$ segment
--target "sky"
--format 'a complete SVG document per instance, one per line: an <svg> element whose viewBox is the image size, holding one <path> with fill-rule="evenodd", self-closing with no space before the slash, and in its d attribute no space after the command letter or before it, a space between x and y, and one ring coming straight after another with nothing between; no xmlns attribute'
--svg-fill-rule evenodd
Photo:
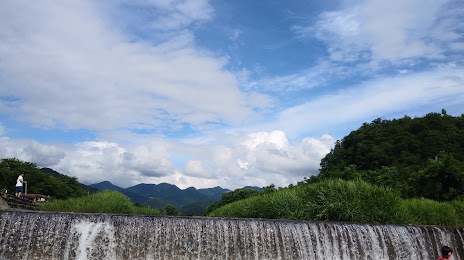
<svg viewBox="0 0 464 260"><path fill-rule="evenodd" d="M81 183L90 184L107 181L124 188L141 183L171 183L183 189L190 187L209 188L217 186L232 189L248 186L288 186L318 173L320 161L333 147L335 142L361 126L378 118L389 120L406 116L419 117L445 109L449 115L459 116L464 113L464 2L459 0L335 0L319 1L233 0L104 0L34 1L0 1L0 158L18 158L77 178Z"/></svg>

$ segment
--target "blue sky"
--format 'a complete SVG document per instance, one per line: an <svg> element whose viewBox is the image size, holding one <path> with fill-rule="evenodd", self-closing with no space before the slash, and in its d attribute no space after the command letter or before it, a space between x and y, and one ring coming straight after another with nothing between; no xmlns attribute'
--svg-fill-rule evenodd
<svg viewBox="0 0 464 260"><path fill-rule="evenodd" d="M38 4L19 0L0 2L0 158L14 157L76 177L83 183L90 184L106 180L123 187L144 183L173 183L184 189L190 186L201 188L219 186L232 189L245 186L286 186L318 173L320 159L332 148L334 143L362 125L377 118L392 119L407 115L413 117L446 109L448 114L458 116L464 113L464 17L464 3L458 0L330 1L250 1L164 0L69 1L61 2L43 0Z"/></svg>

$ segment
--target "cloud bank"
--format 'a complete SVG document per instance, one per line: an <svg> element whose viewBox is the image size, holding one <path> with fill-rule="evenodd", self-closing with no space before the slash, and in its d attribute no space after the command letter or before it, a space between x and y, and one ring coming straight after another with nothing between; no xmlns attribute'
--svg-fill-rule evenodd
<svg viewBox="0 0 464 260"><path fill-rule="evenodd" d="M320 159L329 152L335 141L331 136L325 135L320 138L306 138L295 144L290 144L285 134L281 130L271 132L259 132L240 137L241 141L234 145L228 146L215 144L192 148L191 145L168 143L162 140L154 141L148 144L133 146L124 146L119 144L106 142L84 142L69 146L44 145L32 140L20 140L0 139L0 153L3 158L16 158L26 161L38 162L38 167L49 167L61 173L78 177L81 182L91 184L107 180L119 186L126 187L140 183L158 183L163 182L174 183L180 187L185 188L192 186L199 188L207 188L217 186L232 188L237 188L245 186L265 186L273 183L284 186L301 181L305 177L316 174L319 168ZM177 146L177 152L186 153L189 149L194 153L189 156L195 156L203 160L189 160L181 167L176 167L172 162L172 156L170 150L174 151ZM215 157L210 155L216 153Z"/></svg>

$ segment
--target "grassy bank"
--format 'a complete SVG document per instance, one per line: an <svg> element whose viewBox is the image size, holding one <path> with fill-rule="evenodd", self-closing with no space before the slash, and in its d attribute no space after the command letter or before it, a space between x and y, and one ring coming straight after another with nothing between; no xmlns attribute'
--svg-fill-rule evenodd
<svg viewBox="0 0 464 260"><path fill-rule="evenodd" d="M46 211L72 212L89 213L102 213L125 214L133 214L156 215L162 215L162 212L157 209L149 207L138 207L133 204L127 196L115 191L103 191L98 193L86 196L64 200L57 200L45 203L41 205L41 210Z"/></svg>
<svg viewBox="0 0 464 260"><path fill-rule="evenodd" d="M464 205L463 201L443 202L438 202L426 199L418 199L402 200L398 192L391 189L371 185L361 181L326 180L315 184L308 184L290 188L282 189L273 193L264 194L228 204L212 212L207 216L219 217L264 218L327 221L342 221L368 223L432 225L441 225L464 226Z"/></svg>

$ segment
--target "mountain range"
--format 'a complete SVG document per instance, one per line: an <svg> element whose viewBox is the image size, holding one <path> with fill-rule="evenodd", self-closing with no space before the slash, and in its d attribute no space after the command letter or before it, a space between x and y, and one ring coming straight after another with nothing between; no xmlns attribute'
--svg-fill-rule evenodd
<svg viewBox="0 0 464 260"><path fill-rule="evenodd" d="M219 187L203 189L198 189L191 187L183 190L174 185L166 183L154 184L147 184L143 183L127 188L122 188L113 184L107 180L99 183L89 185L89 187L99 190L112 190L120 192L130 198L133 203L138 203L142 205L154 207L163 210L167 205L171 205L178 209L183 215L202 215L205 210L212 204L217 201L221 200L222 195L230 190Z"/></svg>
<svg viewBox="0 0 464 260"><path fill-rule="evenodd" d="M202 215L211 204L221 200L223 194L230 191L230 190L222 188L218 186L213 188L199 189L192 187L185 189L181 189L175 185L166 183L154 184L147 184L143 183L127 188L123 188L115 185L108 181L103 181L103 182L87 185L79 183L81 187L90 194L105 190L117 191L127 196L134 203L146 206L150 206L162 210L168 205L172 205L184 215ZM47 173L56 178L63 176L67 176L48 168L40 168L42 172ZM263 188L252 186L247 186L243 189L253 189L262 190Z"/></svg>

